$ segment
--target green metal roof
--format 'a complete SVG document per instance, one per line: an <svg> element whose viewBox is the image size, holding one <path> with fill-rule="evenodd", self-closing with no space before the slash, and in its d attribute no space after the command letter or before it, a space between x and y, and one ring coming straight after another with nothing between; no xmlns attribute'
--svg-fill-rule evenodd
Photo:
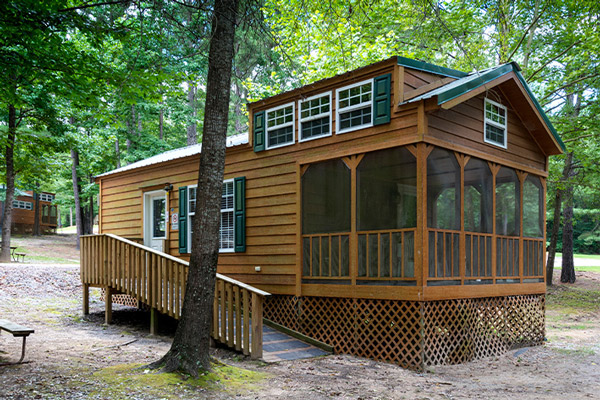
<svg viewBox="0 0 600 400"><path fill-rule="evenodd" d="M414 69L436 74L456 78L460 78L470 75L464 72L444 67L439 66L425 62L411 59L400 56L397 56L397 64L403 66L408 67Z"/></svg>

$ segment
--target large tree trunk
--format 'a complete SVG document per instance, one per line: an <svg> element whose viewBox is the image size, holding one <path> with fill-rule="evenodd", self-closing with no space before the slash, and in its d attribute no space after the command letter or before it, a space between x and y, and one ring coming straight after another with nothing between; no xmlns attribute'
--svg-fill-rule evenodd
<svg viewBox="0 0 600 400"><path fill-rule="evenodd" d="M14 158L14 148L16 136L17 121L16 116L16 110L13 104L8 106L8 132L5 149L5 179L6 185L5 204L3 212L2 225L2 244L0 254L0 262L10 262L11 251L10 247L11 237L12 214L13 206L15 183Z"/></svg>
<svg viewBox="0 0 600 400"><path fill-rule="evenodd" d="M200 158L196 211L193 229L197 234L193 235L189 271L181 318L170 350L162 359L152 364L153 368L163 367L164 371L179 370L197 377L200 370L210 370L209 346L219 245L220 203L224 171L228 114L231 86L231 73L238 0L216 0L212 23L212 32L209 51L206 104L203 129L203 147Z"/></svg>
<svg viewBox="0 0 600 400"><path fill-rule="evenodd" d="M80 200L80 187L77 173L77 169L79 165L79 158L78 151L74 149L71 149L72 169L72 177L74 197L75 208L75 212L77 231L77 243L76 245L77 249L80 249L80 238L83 233L83 218Z"/></svg>
<svg viewBox="0 0 600 400"><path fill-rule="evenodd" d="M558 237L560 229L561 210L564 190L561 186L567 184L570 176L571 176L573 153L569 151L565 159L562 176L557 187L555 195L553 213L553 225L547 253L546 276L546 282L547 286L551 286L553 281L553 274Z"/></svg>

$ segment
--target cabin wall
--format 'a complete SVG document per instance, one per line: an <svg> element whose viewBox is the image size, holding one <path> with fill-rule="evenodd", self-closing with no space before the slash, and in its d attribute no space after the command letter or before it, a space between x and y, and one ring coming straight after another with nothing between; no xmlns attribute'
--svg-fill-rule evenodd
<svg viewBox="0 0 600 400"><path fill-rule="evenodd" d="M296 289L297 267L297 241L300 234L298 193L300 168L301 164L367 152L415 142L417 137L417 105L410 105L393 114L390 123L370 128L299 143L296 136L296 144L255 153L249 144L228 148L226 154L225 179L246 176L246 253L220 253L218 272L276 294L294 294ZM178 212L178 187L196 184L199 155L101 178L101 233L110 233L129 238L143 238L142 205L144 191L160 189L168 182L174 186L169 194L167 208L170 214ZM170 222L166 246L169 254L188 260L188 255L180 255L178 247L178 232L172 230ZM392 72L392 65L365 70L363 74L354 74L353 81L359 81ZM335 126L335 89L339 85L322 87L307 95L316 94L332 90L332 126ZM290 97L282 97L278 103L284 104L291 101ZM254 270L258 266L262 267L260 273ZM301 97L295 96L292 100L297 101ZM269 104L268 109L277 104ZM397 82L392 82L393 89Z"/></svg>
<svg viewBox="0 0 600 400"><path fill-rule="evenodd" d="M33 231L35 216L35 210L31 210L13 207L12 214L12 220L11 224L13 233L32 233ZM39 201L39 221L42 234L43 233L51 232L55 229L57 225L42 222L42 209L44 205L51 205L51 202ZM35 207L35 201L33 197L25 196L16 196L13 200L32 203L32 207ZM0 202L3 210L4 202Z"/></svg>
<svg viewBox="0 0 600 400"><path fill-rule="evenodd" d="M448 110L441 109L428 113L427 117L428 125L427 135L430 142L446 147L455 146L455 150L460 151L516 168L528 169L541 175L546 176L546 157L540 148L515 112L508 100L501 94L501 103L506 106L508 111L507 120L508 125L507 150L484 142L484 95L479 95Z"/></svg>

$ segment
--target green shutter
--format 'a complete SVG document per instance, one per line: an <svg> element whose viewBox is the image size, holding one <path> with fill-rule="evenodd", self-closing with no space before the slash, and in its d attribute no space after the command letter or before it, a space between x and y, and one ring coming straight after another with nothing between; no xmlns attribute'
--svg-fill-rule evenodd
<svg viewBox="0 0 600 400"><path fill-rule="evenodd" d="M245 177L239 177L234 179L234 215L235 247L235 252L246 252L245 229Z"/></svg>
<svg viewBox="0 0 600 400"><path fill-rule="evenodd" d="M179 220L178 224L179 232L179 253L182 254L188 253L187 238L188 229L187 228L187 186L179 187Z"/></svg>
<svg viewBox="0 0 600 400"><path fill-rule="evenodd" d="M253 139L254 151L257 152L265 150L265 111L260 111L262 112L254 113L253 130Z"/></svg>
<svg viewBox="0 0 600 400"><path fill-rule="evenodd" d="M387 74L375 78L373 83L374 87L373 104L373 124L378 125L388 123L390 122L391 105L391 101L390 97L391 93L391 74Z"/></svg>

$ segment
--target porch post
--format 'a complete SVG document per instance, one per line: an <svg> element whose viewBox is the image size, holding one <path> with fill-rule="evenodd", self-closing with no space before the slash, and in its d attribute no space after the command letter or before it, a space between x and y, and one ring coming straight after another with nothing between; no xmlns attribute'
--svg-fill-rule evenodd
<svg viewBox="0 0 600 400"><path fill-rule="evenodd" d="M112 297L113 291L111 287L106 285L105 290L105 324L109 325L112 321Z"/></svg>
<svg viewBox="0 0 600 400"><path fill-rule="evenodd" d="M89 315L89 284L83 284L83 305L82 303L83 309L83 315Z"/></svg>

